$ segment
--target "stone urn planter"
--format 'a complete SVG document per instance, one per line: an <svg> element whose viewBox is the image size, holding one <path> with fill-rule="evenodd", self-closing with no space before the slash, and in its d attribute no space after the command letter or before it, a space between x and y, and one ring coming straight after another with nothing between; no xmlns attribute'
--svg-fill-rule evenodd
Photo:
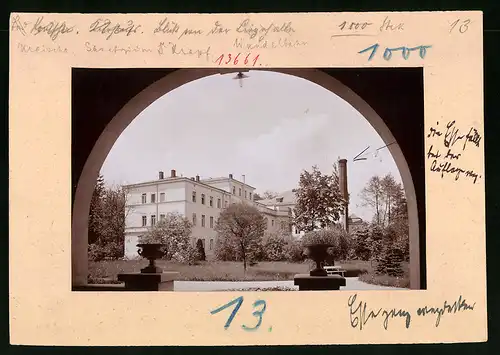
<svg viewBox="0 0 500 355"><path fill-rule="evenodd" d="M327 272L323 268L321 264L325 261L328 256L328 248L333 247L332 244L321 243L323 244L309 244L305 245L307 252L308 257L313 260L316 264L316 268L310 271L310 276L328 276Z"/></svg>
<svg viewBox="0 0 500 355"><path fill-rule="evenodd" d="M165 250L161 250L166 245L159 243L141 243L137 244L138 250L138 254L149 261L149 265L142 269L141 268L141 273L163 273L162 269L156 266L155 260L162 258L165 254Z"/></svg>

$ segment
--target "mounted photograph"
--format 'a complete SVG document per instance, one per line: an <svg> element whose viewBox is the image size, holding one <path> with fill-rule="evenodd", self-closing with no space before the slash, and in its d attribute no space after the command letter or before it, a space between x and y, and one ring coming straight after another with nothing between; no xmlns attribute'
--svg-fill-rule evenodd
<svg viewBox="0 0 500 355"><path fill-rule="evenodd" d="M346 68L229 70L225 69L110 69L72 68L72 283L74 291L172 291L176 292L257 291L393 290L426 289L424 130L423 69L417 68Z"/></svg>

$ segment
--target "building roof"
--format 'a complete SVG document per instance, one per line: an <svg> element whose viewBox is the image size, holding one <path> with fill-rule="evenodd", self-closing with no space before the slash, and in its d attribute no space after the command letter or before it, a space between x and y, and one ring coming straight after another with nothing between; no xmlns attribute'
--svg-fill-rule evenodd
<svg viewBox="0 0 500 355"><path fill-rule="evenodd" d="M183 177L168 177L168 178L152 180L133 184L124 185L124 189L146 186L151 185L166 184L176 182L187 182L196 184L215 190L228 194L230 194L230 192L211 185L206 183L201 180L200 181L192 180L191 178Z"/></svg>
<svg viewBox="0 0 500 355"><path fill-rule="evenodd" d="M234 178L224 177L208 177L210 178L206 178L200 179L200 181L206 183L204 184L208 184L212 182L223 181L235 181L242 184L247 186L253 189L255 189L256 188L246 183Z"/></svg>
<svg viewBox="0 0 500 355"><path fill-rule="evenodd" d="M270 199L259 200L258 202L262 204L270 206L271 205L285 205L296 204L297 198L296 199L296 194L293 190L289 190L279 194L274 198Z"/></svg>

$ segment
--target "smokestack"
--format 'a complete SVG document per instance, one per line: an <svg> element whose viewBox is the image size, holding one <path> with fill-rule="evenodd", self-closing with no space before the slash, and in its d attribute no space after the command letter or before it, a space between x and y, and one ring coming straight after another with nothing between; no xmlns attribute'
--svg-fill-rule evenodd
<svg viewBox="0 0 500 355"><path fill-rule="evenodd" d="M229 174L229 179L233 179L233 174Z"/></svg>
<svg viewBox="0 0 500 355"><path fill-rule="evenodd" d="M341 195L344 199L346 201L344 207L344 226L346 231L348 232L349 231L348 220L349 216L348 211L348 200L349 196L348 195L347 172L347 159L340 159L338 163L339 165L339 184Z"/></svg>
<svg viewBox="0 0 500 355"><path fill-rule="evenodd" d="M200 180L200 176L198 175L196 175L196 181L199 182Z"/></svg>
<svg viewBox="0 0 500 355"><path fill-rule="evenodd" d="M171 178L175 178L176 176L176 170L172 169L171 172Z"/></svg>
<svg viewBox="0 0 500 355"><path fill-rule="evenodd" d="M159 180L164 179L164 172L163 171L159 171L159 179L161 179Z"/></svg>

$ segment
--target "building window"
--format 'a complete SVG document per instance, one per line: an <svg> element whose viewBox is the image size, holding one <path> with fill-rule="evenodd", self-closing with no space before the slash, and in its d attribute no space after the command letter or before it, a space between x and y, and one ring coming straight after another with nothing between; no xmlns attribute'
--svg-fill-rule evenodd
<svg viewBox="0 0 500 355"><path fill-rule="evenodd" d="M151 203L156 203L156 194L151 194Z"/></svg>
<svg viewBox="0 0 500 355"><path fill-rule="evenodd" d="M142 194L141 198L142 204L145 204L147 202L146 199L146 194L144 194L146 193Z"/></svg>
<svg viewBox="0 0 500 355"><path fill-rule="evenodd" d="M204 205L205 205L205 194L201 194L201 204Z"/></svg>
<svg viewBox="0 0 500 355"><path fill-rule="evenodd" d="M165 202L165 193L160 193L160 202Z"/></svg>
<svg viewBox="0 0 500 355"><path fill-rule="evenodd" d="M245 189L244 193L244 197L247 198L247 192Z"/></svg>
<svg viewBox="0 0 500 355"><path fill-rule="evenodd" d="M232 192L234 196L236 193L236 188L233 186Z"/></svg>
<svg viewBox="0 0 500 355"><path fill-rule="evenodd" d="M197 222L197 220L196 213L193 213L192 218L193 227L194 226L196 226Z"/></svg>
<svg viewBox="0 0 500 355"><path fill-rule="evenodd" d="M196 191L193 191L192 194L192 202L196 202Z"/></svg>
<svg viewBox="0 0 500 355"><path fill-rule="evenodd" d="M211 196L210 195L210 199L209 203L210 207L213 207L213 197Z"/></svg>
<svg viewBox="0 0 500 355"><path fill-rule="evenodd" d="M250 192L249 195L249 199L252 200L252 192Z"/></svg>
<svg viewBox="0 0 500 355"><path fill-rule="evenodd" d="M151 226L155 226L156 222L156 215L151 215Z"/></svg>
<svg viewBox="0 0 500 355"><path fill-rule="evenodd" d="M217 201L217 208L221 208L221 200L220 197Z"/></svg>
<svg viewBox="0 0 500 355"><path fill-rule="evenodd" d="M160 214L160 221L164 219L165 219L165 214Z"/></svg>
<svg viewBox="0 0 500 355"><path fill-rule="evenodd" d="M241 188L239 188L239 196L241 196L242 195Z"/></svg>
<svg viewBox="0 0 500 355"><path fill-rule="evenodd" d="M211 216L210 219L210 228L214 228L214 217Z"/></svg>
<svg viewBox="0 0 500 355"><path fill-rule="evenodd" d="M147 216L142 216L142 225L143 227L147 225Z"/></svg>
<svg viewBox="0 0 500 355"><path fill-rule="evenodd" d="M274 226L274 220L271 220L271 226Z"/></svg>
<svg viewBox="0 0 500 355"><path fill-rule="evenodd" d="M205 227L205 215L202 215L201 220L201 226L204 227Z"/></svg>
<svg viewBox="0 0 500 355"><path fill-rule="evenodd" d="M213 250L213 239L210 239L209 249L212 250Z"/></svg>
<svg viewBox="0 0 500 355"><path fill-rule="evenodd" d="M226 199L225 203L225 207L228 207L228 201Z"/></svg>
<svg viewBox="0 0 500 355"><path fill-rule="evenodd" d="M201 239L202 241L203 248L205 251L205 238Z"/></svg>

